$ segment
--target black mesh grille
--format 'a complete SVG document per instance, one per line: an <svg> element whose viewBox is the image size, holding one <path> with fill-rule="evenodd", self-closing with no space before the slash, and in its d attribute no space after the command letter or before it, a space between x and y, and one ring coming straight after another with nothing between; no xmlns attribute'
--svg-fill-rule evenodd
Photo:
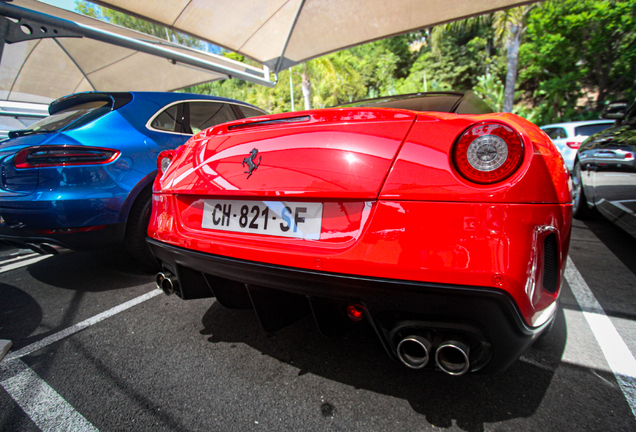
<svg viewBox="0 0 636 432"><path fill-rule="evenodd" d="M546 290L555 293L558 287L558 276L559 272L557 239L555 234L549 234L544 241L544 258L543 285Z"/></svg>

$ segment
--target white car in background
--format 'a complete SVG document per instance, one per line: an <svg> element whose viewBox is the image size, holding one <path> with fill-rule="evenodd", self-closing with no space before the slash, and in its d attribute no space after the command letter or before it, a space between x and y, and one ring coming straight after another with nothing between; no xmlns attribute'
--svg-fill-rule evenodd
<svg viewBox="0 0 636 432"><path fill-rule="evenodd" d="M577 151L583 141L591 135L613 126L615 122L612 120L592 120L588 121L565 122L545 125L540 127L551 139L561 154L570 172L573 170L573 166Z"/></svg>

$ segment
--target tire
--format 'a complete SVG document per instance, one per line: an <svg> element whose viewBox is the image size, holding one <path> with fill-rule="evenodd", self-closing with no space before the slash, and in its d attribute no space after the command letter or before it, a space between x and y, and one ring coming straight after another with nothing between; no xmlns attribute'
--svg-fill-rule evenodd
<svg viewBox="0 0 636 432"><path fill-rule="evenodd" d="M152 189L149 187L140 192L131 209L126 226L124 245L126 249L139 265L141 270L149 272L158 271L159 267L146 241L147 231L152 208Z"/></svg>
<svg viewBox="0 0 636 432"><path fill-rule="evenodd" d="M589 219L593 217L595 212L588 206L582 182L582 178L580 165L577 160L572 173L573 217L577 219Z"/></svg>

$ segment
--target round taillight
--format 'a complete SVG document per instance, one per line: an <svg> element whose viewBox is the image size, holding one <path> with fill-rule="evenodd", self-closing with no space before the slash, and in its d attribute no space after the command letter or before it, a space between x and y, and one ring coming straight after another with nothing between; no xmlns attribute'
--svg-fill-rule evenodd
<svg viewBox="0 0 636 432"><path fill-rule="evenodd" d="M157 160L157 167L159 176L166 172L172 161L175 155L175 150L165 150L160 152Z"/></svg>
<svg viewBox="0 0 636 432"><path fill-rule="evenodd" d="M453 157L456 168L461 175L472 182L483 184L491 184L504 180L517 170L523 159L524 146L521 138L511 127L498 123L479 123L466 130L459 138L454 148Z"/></svg>

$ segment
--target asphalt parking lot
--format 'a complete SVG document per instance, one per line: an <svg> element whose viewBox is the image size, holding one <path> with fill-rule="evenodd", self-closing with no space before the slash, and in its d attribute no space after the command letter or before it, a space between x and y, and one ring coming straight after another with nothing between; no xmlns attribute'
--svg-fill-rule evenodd
<svg viewBox="0 0 636 432"><path fill-rule="evenodd" d="M112 251L86 252L63 251L60 255L43 257L7 248L0 252L0 339L12 340L13 346L0 365L0 430L5 431L120 431L127 430L180 431L311 430L424 431L441 429L451 431L636 431L636 241L604 220L583 223L575 220L568 268L557 321L551 333L537 342L512 368L502 374L453 377L440 373L412 371L389 360L372 330L366 327L342 337L324 339L309 317L271 336L261 331L253 311L227 310L209 299L187 301L165 296L155 289L152 275L139 273L128 258Z"/></svg>

